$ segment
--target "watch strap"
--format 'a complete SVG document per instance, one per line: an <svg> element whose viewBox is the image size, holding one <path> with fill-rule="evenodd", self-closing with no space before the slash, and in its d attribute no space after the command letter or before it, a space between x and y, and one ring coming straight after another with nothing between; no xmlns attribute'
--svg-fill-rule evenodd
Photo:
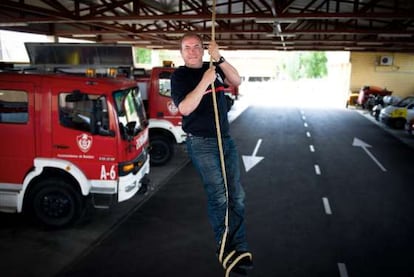
<svg viewBox="0 0 414 277"><path fill-rule="evenodd" d="M223 63L224 61L225 63L225 59L222 55L217 62L217 65L219 65Z"/></svg>

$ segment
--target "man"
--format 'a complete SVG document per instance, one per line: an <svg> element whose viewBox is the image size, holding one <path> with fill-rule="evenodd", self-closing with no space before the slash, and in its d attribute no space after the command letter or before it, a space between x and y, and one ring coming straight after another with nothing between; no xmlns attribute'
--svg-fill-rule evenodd
<svg viewBox="0 0 414 277"><path fill-rule="evenodd" d="M184 35L180 41L180 51L185 64L176 69L171 78L172 99L183 116L183 129L187 134L186 142L188 151L194 165L202 179L207 196L208 203L208 216L214 232L220 261L226 269L230 267L237 269L252 269L252 256L248 249L246 240L244 214L244 202L245 194L240 182L239 158L236 147L229 133L229 124L227 116L227 102L223 91L225 85L239 86L241 79L236 69L220 55L218 44L213 41L209 43L208 51L215 63L210 69L209 63L202 61L204 50L201 37L196 34L189 33ZM217 105L219 112L220 125L227 179L228 193L228 204L226 198L226 190L220 162L220 157L217 138L211 86L213 81L217 98ZM225 220L227 205L229 210L228 221L228 233L224 240L225 228ZM221 245L222 240L226 241L225 245ZM224 252L219 250L224 248Z"/></svg>

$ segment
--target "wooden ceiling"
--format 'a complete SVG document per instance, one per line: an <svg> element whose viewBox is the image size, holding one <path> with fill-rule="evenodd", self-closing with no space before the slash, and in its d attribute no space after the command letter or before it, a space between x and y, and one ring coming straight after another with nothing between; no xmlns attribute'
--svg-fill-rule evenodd
<svg viewBox="0 0 414 277"><path fill-rule="evenodd" d="M252 50L331 50L405 52L414 52L414 1L410 0L231 0L227 1L216 0L215 38L225 49ZM51 36L83 39L103 43L131 43L137 46L150 48L177 49L177 41L182 34L190 30L203 35L206 41L211 39L212 13L212 0L110 0L1 0L0 5L0 29L50 35Z"/></svg>

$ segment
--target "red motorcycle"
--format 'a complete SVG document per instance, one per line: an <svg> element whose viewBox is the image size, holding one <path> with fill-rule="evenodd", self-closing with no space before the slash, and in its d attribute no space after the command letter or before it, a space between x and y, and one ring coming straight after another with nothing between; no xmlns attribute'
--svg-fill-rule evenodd
<svg viewBox="0 0 414 277"><path fill-rule="evenodd" d="M364 86L359 90L359 95L356 103L365 109L371 110L374 106L376 101L372 101L378 96L382 97L393 94L391 93L393 92L386 89L387 88L382 88L375 86Z"/></svg>

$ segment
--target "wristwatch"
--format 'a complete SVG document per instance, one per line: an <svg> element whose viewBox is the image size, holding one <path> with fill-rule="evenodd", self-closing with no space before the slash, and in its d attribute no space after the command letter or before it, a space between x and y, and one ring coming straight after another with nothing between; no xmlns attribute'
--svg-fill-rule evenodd
<svg viewBox="0 0 414 277"><path fill-rule="evenodd" d="M225 63L225 59L222 55L217 62L217 65L219 65L223 63L224 61Z"/></svg>

